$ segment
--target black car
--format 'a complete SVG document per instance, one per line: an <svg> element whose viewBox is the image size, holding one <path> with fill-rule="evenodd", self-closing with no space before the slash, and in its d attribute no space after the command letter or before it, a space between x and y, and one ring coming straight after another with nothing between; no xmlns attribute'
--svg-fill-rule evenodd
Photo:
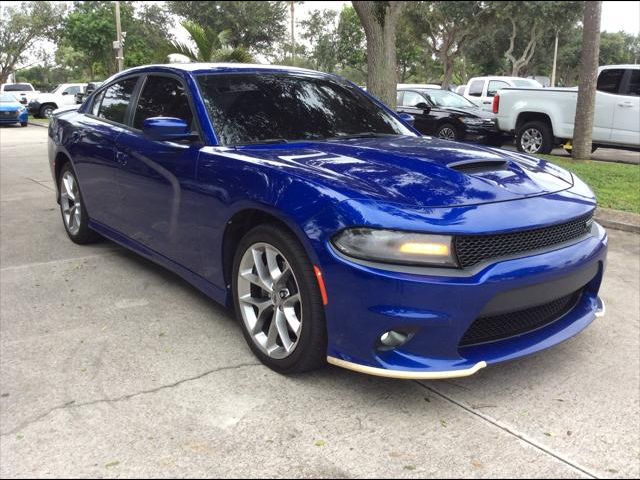
<svg viewBox="0 0 640 480"><path fill-rule="evenodd" d="M79 92L75 94L75 98L76 104L82 104L85 98L98 88L103 82L89 82L84 92L82 91Z"/></svg>
<svg viewBox="0 0 640 480"><path fill-rule="evenodd" d="M494 146L500 146L508 139L497 127L496 119L493 113L482 110L464 97L451 91L432 88L409 88L397 90L397 112L412 114L415 118L414 127L423 134L450 140L454 140L479 142Z"/></svg>

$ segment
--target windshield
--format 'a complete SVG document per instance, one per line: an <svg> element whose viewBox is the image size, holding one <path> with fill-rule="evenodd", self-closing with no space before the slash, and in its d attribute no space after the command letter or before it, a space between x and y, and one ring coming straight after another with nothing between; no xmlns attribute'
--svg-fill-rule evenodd
<svg viewBox="0 0 640 480"><path fill-rule="evenodd" d="M415 135L393 116L379 107L355 87L329 79L299 75L275 73L254 74L207 74L198 77L198 84L220 143L224 145L238 145L268 142L310 140L322 140L346 136Z"/></svg>
<svg viewBox="0 0 640 480"><path fill-rule="evenodd" d="M429 90L425 92L436 106L444 107L463 108L477 107L475 105L464 97L452 92L444 90Z"/></svg>
<svg viewBox="0 0 640 480"><path fill-rule="evenodd" d="M515 87L526 88L542 88L542 84L541 84L535 80L521 79L513 79L512 81Z"/></svg>
<svg viewBox="0 0 640 480"><path fill-rule="evenodd" d="M0 102L3 103L15 103L18 101L17 100L13 95L9 94L0 94Z"/></svg>

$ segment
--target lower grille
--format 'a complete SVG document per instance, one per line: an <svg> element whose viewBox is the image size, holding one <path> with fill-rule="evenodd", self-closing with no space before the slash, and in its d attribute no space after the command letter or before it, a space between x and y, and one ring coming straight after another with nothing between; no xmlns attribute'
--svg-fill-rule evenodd
<svg viewBox="0 0 640 480"><path fill-rule="evenodd" d="M582 294L582 289L568 295L545 304L518 311L492 316L480 317L474 321L461 340L459 346L462 347L501 340L536 330L550 324L559 319L573 309L578 302Z"/></svg>

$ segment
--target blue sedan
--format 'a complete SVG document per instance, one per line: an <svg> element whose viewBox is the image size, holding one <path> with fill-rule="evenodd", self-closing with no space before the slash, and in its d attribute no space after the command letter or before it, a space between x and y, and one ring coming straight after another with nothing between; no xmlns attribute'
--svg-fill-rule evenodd
<svg viewBox="0 0 640 480"><path fill-rule="evenodd" d="M28 123L28 112L25 106L18 102L18 100L11 94L4 93L0 95L0 125L5 124L12 124L19 123L21 126L26 127Z"/></svg>
<svg viewBox="0 0 640 480"><path fill-rule="evenodd" d="M431 379L467 376L489 365L536 353L574 336L605 311L598 294L605 266L608 235L593 219L596 202L592 191L576 176L543 160L511 152L422 137L413 128L409 116L400 116L350 82L332 75L290 67L195 63L133 68L115 75L94 92L78 110L55 113L49 127L49 158L64 226L71 240L81 245L106 237L173 271L216 301L233 308L249 347L264 364L281 373L305 372L329 363L368 374L398 378Z"/></svg>

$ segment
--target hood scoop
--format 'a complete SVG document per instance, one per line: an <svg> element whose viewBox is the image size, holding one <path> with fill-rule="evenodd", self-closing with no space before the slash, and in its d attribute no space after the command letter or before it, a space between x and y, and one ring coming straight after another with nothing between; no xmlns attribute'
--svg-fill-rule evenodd
<svg viewBox="0 0 640 480"><path fill-rule="evenodd" d="M490 160L484 159L482 160L467 160L455 162L448 164L447 167L462 173L469 174L477 174L494 172L508 170L508 163L504 160Z"/></svg>

